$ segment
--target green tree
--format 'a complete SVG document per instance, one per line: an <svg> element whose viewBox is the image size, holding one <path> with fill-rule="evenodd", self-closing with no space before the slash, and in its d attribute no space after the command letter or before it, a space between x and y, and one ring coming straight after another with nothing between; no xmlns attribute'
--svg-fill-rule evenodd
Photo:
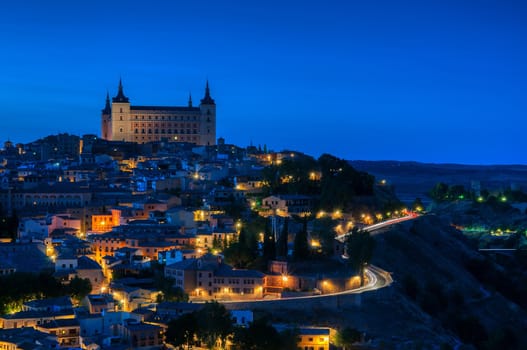
<svg viewBox="0 0 527 350"><path fill-rule="evenodd" d="M229 264L233 265L237 268L249 268L255 260L257 256L257 249L258 245L254 233L250 232L244 227L242 227L237 241L231 242L228 248L223 251L225 259Z"/></svg>
<svg viewBox="0 0 527 350"><path fill-rule="evenodd" d="M194 340L198 331L198 323L196 313L188 313L170 321L167 328L166 335L166 341L171 344L182 349L184 344L189 350L191 345L194 345Z"/></svg>
<svg viewBox="0 0 527 350"><path fill-rule="evenodd" d="M281 345L280 349L283 350L298 350L300 349L297 344L298 344L298 330L296 329L286 329L280 333Z"/></svg>
<svg viewBox="0 0 527 350"><path fill-rule="evenodd" d="M20 311L23 303L30 300L68 295L66 287L57 282L51 274L47 273L36 274L24 272L16 272L13 274L0 277L0 314L2 314Z"/></svg>
<svg viewBox="0 0 527 350"><path fill-rule="evenodd" d="M306 259L309 257L310 251L308 241L307 223L308 221L307 217L302 218L303 229L295 235L293 255L294 259L298 261Z"/></svg>
<svg viewBox="0 0 527 350"><path fill-rule="evenodd" d="M229 242L227 236L228 235L224 235L223 241L222 244L222 250L224 250L228 248L229 246Z"/></svg>
<svg viewBox="0 0 527 350"><path fill-rule="evenodd" d="M289 221L289 217L286 217L283 224L283 227L277 242L277 251L276 255L279 256L283 257L287 257L288 251L288 237L289 233L288 231Z"/></svg>
<svg viewBox="0 0 527 350"><path fill-rule="evenodd" d="M268 218L266 223L264 235L263 250L263 256L266 261L272 260L276 258L276 249L274 235L271 228L270 222L270 218Z"/></svg>
<svg viewBox="0 0 527 350"><path fill-rule="evenodd" d="M374 184L375 180L373 176L367 173L357 171L350 165L348 161L338 158L328 154L324 154L317 160L322 174L320 204L321 208L330 209L340 208L344 210L351 207L353 201L356 196L369 196L373 195Z"/></svg>
<svg viewBox="0 0 527 350"><path fill-rule="evenodd" d="M464 199L468 198L470 194L466 191L464 186L462 185L453 185L448 188L448 193L447 195L450 200Z"/></svg>
<svg viewBox="0 0 527 350"><path fill-rule="evenodd" d="M334 229L336 225L336 221L328 217L318 219L314 220L313 225L313 229L311 233L312 237L318 239L321 245L321 250L323 255L330 256L333 254L334 247L335 233Z"/></svg>
<svg viewBox="0 0 527 350"><path fill-rule="evenodd" d="M365 268L372 258L375 242L368 231L364 231L354 228L351 234L347 237L346 244L346 251L349 258L348 262L354 271L358 272L361 280L361 286L364 286L364 278Z"/></svg>
<svg viewBox="0 0 527 350"><path fill-rule="evenodd" d="M448 198L448 193L449 187L445 183L439 182L432 189L430 193L431 198L437 202L441 202L447 200Z"/></svg>
<svg viewBox="0 0 527 350"><path fill-rule="evenodd" d="M235 242L230 244L230 246L226 249L224 251L225 260L230 264L237 268L247 268L251 263L255 257L254 253L245 245L240 242Z"/></svg>
<svg viewBox="0 0 527 350"><path fill-rule="evenodd" d="M175 286L175 278L167 277L160 273L154 277L154 287L162 293L157 296L157 302L169 301L170 302L184 302L188 301L189 297L183 290L182 288Z"/></svg>
<svg viewBox="0 0 527 350"><path fill-rule="evenodd" d="M208 349L213 349L218 342L221 348L225 348L227 337L233 332L233 321L230 312L223 305L214 301L205 303L204 307L197 312L196 316L198 328L198 336L206 345Z"/></svg>
<svg viewBox="0 0 527 350"><path fill-rule="evenodd" d="M18 227L19 221L17 214L13 210L13 212L12 216L4 216L0 217L0 237L10 238L12 241L16 240L17 236Z"/></svg>
<svg viewBox="0 0 527 350"><path fill-rule="evenodd" d="M258 350L277 349L281 349L281 342L280 335L274 327L268 323L267 319L260 319L253 322L246 328L238 328L235 330L233 340L234 348L238 350Z"/></svg>
<svg viewBox="0 0 527 350"><path fill-rule="evenodd" d="M354 343L360 341L361 339L361 333L355 329L348 327L346 327L337 332L336 337L336 345L337 345L343 348L343 350L351 349Z"/></svg>
<svg viewBox="0 0 527 350"><path fill-rule="evenodd" d="M412 204L412 210L416 212L420 212L424 210L425 207L421 199L422 198L416 197Z"/></svg>
<svg viewBox="0 0 527 350"><path fill-rule="evenodd" d="M69 283L67 289L68 293L75 301L79 302L91 292L92 288L91 283L89 279L85 279L75 276Z"/></svg>
<svg viewBox="0 0 527 350"><path fill-rule="evenodd" d="M218 238L217 236L214 236L212 244L212 248L215 250L222 250L222 243Z"/></svg>

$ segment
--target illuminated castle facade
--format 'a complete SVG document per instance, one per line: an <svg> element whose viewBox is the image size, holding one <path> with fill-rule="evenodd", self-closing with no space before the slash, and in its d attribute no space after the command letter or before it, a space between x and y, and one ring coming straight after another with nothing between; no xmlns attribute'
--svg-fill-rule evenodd
<svg viewBox="0 0 527 350"><path fill-rule="evenodd" d="M208 80L205 89L205 95L198 106L194 107L190 95L187 106L134 106L130 104L129 99L124 93L122 82L120 80L117 95L110 100L109 94L107 94L105 107L102 111L101 122L101 137L106 140L135 142L142 143L165 140L175 142L188 142L200 145L214 145L216 141L216 102L211 98Z"/></svg>

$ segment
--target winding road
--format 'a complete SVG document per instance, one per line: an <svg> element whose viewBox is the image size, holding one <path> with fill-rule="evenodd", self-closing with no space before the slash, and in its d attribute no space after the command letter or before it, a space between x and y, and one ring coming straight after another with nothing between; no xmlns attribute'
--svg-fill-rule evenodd
<svg viewBox="0 0 527 350"><path fill-rule="evenodd" d="M341 295L352 294L358 294L377 290L382 288L387 287L393 283L393 280L390 273L375 266L371 265L366 268L365 273L367 276L368 283L361 287L340 292L317 295L293 297L253 300L217 300L223 304L246 303L262 303L275 301L279 300L283 301L322 298Z"/></svg>
<svg viewBox="0 0 527 350"><path fill-rule="evenodd" d="M414 213L412 213L405 216L384 221L365 227L361 230L369 232L373 234L374 232L388 227L392 225L411 220L418 218L421 215ZM338 236L335 238L341 242L344 242L347 236L348 236L353 232L351 231L344 234Z"/></svg>

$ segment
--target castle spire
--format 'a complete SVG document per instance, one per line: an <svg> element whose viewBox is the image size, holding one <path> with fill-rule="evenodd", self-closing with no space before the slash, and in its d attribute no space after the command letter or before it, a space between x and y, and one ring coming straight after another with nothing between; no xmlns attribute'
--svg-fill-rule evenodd
<svg viewBox="0 0 527 350"><path fill-rule="evenodd" d="M192 97L190 91L189 94L188 107L192 107Z"/></svg>
<svg viewBox="0 0 527 350"><path fill-rule="evenodd" d="M118 94L112 100L112 102L129 102L129 99L124 94L122 82L122 81L121 77L119 81Z"/></svg>
<svg viewBox="0 0 527 350"><path fill-rule="evenodd" d="M109 93L107 90L106 101L105 106L102 112L105 114L111 114L111 109Z"/></svg>
<svg viewBox="0 0 527 350"><path fill-rule="evenodd" d="M206 82L205 94L204 98L201 100L201 104L207 104L214 105L215 103L215 101L211 98L210 93L208 78Z"/></svg>

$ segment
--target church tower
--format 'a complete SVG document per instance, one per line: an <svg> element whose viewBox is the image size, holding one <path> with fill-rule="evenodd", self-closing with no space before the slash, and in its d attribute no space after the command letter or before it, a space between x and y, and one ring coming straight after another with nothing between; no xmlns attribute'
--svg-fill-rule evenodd
<svg viewBox="0 0 527 350"><path fill-rule="evenodd" d="M107 91L106 99L106 103L104 109L102 110L101 121L102 125L101 126L101 138L105 139L106 140L111 140L111 108L109 94Z"/></svg>
<svg viewBox="0 0 527 350"><path fill-rule="evenodd" d="M200 122L201 128L200 132L201 136L201 144L206 145L214 145L216 142L216 105L214 99L211 98L210 93L209 83L207 79L205 91L205 95L201 102L199 106L200 112L201 124Z"/></svg>

